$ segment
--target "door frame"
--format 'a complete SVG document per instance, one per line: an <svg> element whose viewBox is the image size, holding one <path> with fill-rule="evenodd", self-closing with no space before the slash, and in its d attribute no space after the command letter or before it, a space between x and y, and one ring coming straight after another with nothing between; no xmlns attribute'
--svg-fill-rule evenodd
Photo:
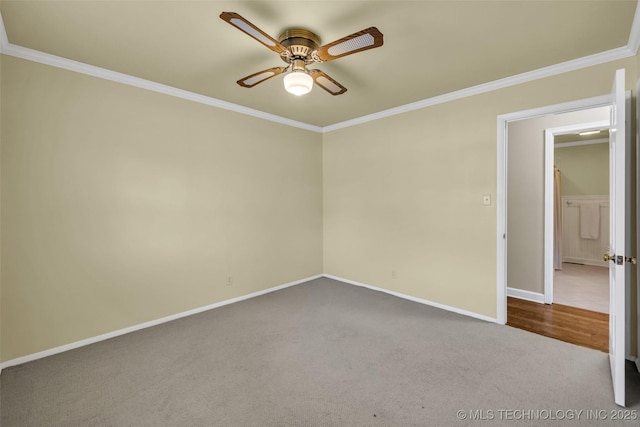
<svg viewBox="0 0 640 427"><path fill-rule="evenodd" d="M640 89L640 78L636 83L636 115L635 119L636 127L636 206L636 255L639 255L638 249L640 249L640 148L640 99L638 96ZM636 268L636 276L637 280L636 284L637 288L636 293L637 299L636 303L637 307L636 315L637 319L637 351L635 363L638 370L640 373L640 284L640 268ZM630 105L627 111L631 110ZM632 310L628 310L629 314ZM639 11L640 7L636 10Z"/></svg>
<svg viewBox="0 0 640 427"><path fill-rule="evenodd" d="M511 113L499 115L497 117L497 195L496 199L497 215L496 239L497 265L497 303L496 322L502 324L506 324L507 304L507 259L507 233L507 173L508 125L512 122L536 118L551 115L607 106L611 105L611 98L609 94L600 96Z"/></svg>
<svg viewBox="0 0 640 427"><path fill-rule="evenodd" d="M505 114L497 116L497 193L496 197L497 219L496 235L497 283L497 302L496 323L506 324L507 316L507 212L507 176L508 124L517 121L537 118L549 115L565 113L612 105L610 94L590 98ZM640 290L637 296L638 355L634 358L630 350L631 332L630 328L625 328L625 355L627 360L634 361L640 372ZM637 186L637 219L640 223L640 146L636 147L636 163L638 170L636 174ZM630 274L627 274L625 286L626 301L625 320L626 324L630 325L630 306L632 302L630 296ZM631 94L627 89L625 95L627 118L627 132L630 126ZM628 230L631 220L630 209L630 203L627 203L626 226ZM626 239L626 253L632 253L631 239ZM637 249L640 254L640 226L637 226ZM637 100L638 109L636 113L640 124L640 99ZM627 200L630 200L631 186L626 185ZM640 285L640 268L636 268L637 281ZM627 156L627 170L630 170L631 156ZM640 126L636 130L640 142ZM636 89L640 90L640 80L638 80Z"/></svg>
<svg viewBox="0 0 640 427"><path fill-rule="evenodd" d="M545 129L545 142L544 153L545 161L544 176L545 180L544 189L544 303L549 304L553 303L554 261L554 213L555 209L554 196L554 170L555 148L554 140L555 136L559 135L575 133L582 131L596 130L610 127L610 119L605 120L581 123L581 124L568 125Z"/></svg>

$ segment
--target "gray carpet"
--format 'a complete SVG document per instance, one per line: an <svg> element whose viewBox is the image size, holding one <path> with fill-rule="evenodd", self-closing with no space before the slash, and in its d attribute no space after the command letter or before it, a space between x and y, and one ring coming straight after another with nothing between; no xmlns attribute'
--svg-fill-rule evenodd
<svg viewBox="0 0 640 427"><path fill-rule="evenodd" d="M607 354L511 328L477 320L325 278L307 283L5 370L0 379L1 426L456 426L477 425L638 425L640 414L640 374L629 369L628 392L631 402L628 422L615 422L610 419L619 412L613 401Z"/></svg>

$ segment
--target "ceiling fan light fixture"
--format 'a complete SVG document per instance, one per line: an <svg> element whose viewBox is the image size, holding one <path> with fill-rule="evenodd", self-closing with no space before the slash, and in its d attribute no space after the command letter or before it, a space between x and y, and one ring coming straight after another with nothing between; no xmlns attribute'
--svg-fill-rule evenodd
<svg viewBox="0 0 640 427"><path fill-rule="evenodd" d="M240 86L250 88L290 70L284 77L284 86L289 93L299 96L309 93L315 84L332 95L339 95L345 93L347 89L322 71L317 69L306 70L309 64L331 61L345 56L378 47L383 45L383 34L375 27L369 27L325 45L320 46L320 39L316 34L309 30L301 28L289 28L284 30L277 41L256 26L235 12L221 12L220 18L261 43L269 49L280 55L280 57L287 65L283 67L274 67L252 74L241 79L236 82Z"/></svg>
<svg viewBox="0 0 640 427"><path fill-rule="evenodd" d="M313 78L309 74L304 71L300 70L301 71L294 70L287 74L284 78L284 86L287 91L297 96L300 96L308 93L312 90L313 84Z"/></svg>
<svg viewBox="0 0 640 427"><path fill-rule="evenodd" d="M595 134L602 132L599 130L590 130L592 131L587 131L579 132L578 134L579 136L583 136Z"/></svg>

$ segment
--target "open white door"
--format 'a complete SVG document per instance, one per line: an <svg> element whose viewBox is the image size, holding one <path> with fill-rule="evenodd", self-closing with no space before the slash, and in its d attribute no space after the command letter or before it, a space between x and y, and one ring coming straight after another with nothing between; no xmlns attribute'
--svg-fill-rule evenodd
<svg viewBox="0 0 640 427"><path fill-rule="evenodd" d="M609 254L605 254L605 260L610 261L609 269L610 285L609 351L615 403L621 406L625 406L625 271L628 254L625 254L625 193L626 175L625 177L626 153L627 149L626 145L625 78L625 69L616 72L613 86L610 131L610 239Z"/></svg>

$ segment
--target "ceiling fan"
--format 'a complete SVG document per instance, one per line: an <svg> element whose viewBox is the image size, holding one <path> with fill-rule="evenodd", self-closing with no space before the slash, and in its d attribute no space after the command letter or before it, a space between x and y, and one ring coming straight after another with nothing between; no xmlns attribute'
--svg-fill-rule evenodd
<svg viewBox="0 0 640 427"><path fill-rule="evenodd" d="M346 88L322 71L317 69L307 69L307 65L317 62L325 62L334 60L344 56L381 46L383 42L383 35L376 27L370 27L342 38L331 43L321 46L319 37L309 30L294 28L285 30L279 37L279 41L275 40L246 19L234 12L222 12L220 18L242 31L278 54L287 65L283 67L273 67L247 76L237 81L240 86L250 88L271 78L290 70L284 78L285 89L296 95L302 95L310 91L314 83L333 95L340 95L347 91Z"/></svg>

